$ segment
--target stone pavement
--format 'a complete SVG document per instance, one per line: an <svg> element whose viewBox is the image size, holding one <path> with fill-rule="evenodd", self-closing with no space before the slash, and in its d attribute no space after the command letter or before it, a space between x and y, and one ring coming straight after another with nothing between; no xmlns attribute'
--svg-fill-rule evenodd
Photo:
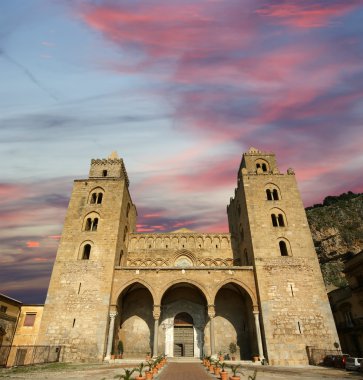
<svg viewBox="0 0 363 380"><path fill-rule="evenodd" d="M215 377L212 377L200 363L182 363L170 362L158 377L158 380L208 380L215 379Z"/></svg>

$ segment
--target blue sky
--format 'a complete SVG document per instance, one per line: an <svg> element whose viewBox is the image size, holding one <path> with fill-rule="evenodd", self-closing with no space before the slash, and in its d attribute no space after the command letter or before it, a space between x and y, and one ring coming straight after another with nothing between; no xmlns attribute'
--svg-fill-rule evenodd
<svg viewBox="0 0 363 380"><path fill-rule="evenodd" d="M91 158L106 158L114 149L124 159L131 182L130 189L139 214L138 231L168 231L182 227L203 231L227 231L226 206L236 184L236 174L242 153L251 146L276 153L280 169L295 168L305 206L322 201L323 197L349 191L362 192L362 174L363 6L360 1L270 1L256 2L251 0L139 1L84 1L7 0L0 2L0 152L2 165L0 213L0 263L3 271L2 292L26 302L43 302L74 178L86 178Z"/></svg>

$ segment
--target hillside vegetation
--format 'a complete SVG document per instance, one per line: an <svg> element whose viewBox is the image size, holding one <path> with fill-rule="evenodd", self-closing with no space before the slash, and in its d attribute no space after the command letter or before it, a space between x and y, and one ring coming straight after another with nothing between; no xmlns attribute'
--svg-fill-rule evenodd
<svg viewBox="0 0 363 380"><path fill-rule="evenodd" d="M345 286L346 282L342 271L344 266L343 261L346 257L359 252L363 250L363 193L356 194L352 192L348 192L337 196L329 196L325 198L322 204L317 204L306 209L307 216L326 285L333 285L338 287Z"/></svg>

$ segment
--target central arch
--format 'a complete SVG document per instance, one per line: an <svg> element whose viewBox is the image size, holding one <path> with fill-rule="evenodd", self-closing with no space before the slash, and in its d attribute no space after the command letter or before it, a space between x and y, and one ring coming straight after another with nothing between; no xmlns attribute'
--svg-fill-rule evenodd
<svg viewBox="0 0 363 380"><path fill-rule="evenodd" d="M159 343L164 347L158 347L170 357L202 357L204 352L204 344L205 330L207 318L206 314L207 304L207 298L200 288L189 282L180 282L174 284L167 288L162 297L161 302L161 321L159 333L161 338Z"/></svg>

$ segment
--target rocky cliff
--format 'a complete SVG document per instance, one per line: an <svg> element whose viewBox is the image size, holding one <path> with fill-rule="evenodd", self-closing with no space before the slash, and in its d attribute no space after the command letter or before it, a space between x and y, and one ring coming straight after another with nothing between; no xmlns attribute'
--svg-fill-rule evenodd
<svg viewBox="0 0 363 380"><path fill-rule="evenodd" d="M363 193L357 194L349 192L336 196L329 196L325 198L322 204L317 204L306 209L307 215L315 246L321 266L325 282L328 287L333 285L338 287L345 286L346 282L342 271L344 266L343 262L344 258L350 255L355 254L363 250Z"/></svg>

